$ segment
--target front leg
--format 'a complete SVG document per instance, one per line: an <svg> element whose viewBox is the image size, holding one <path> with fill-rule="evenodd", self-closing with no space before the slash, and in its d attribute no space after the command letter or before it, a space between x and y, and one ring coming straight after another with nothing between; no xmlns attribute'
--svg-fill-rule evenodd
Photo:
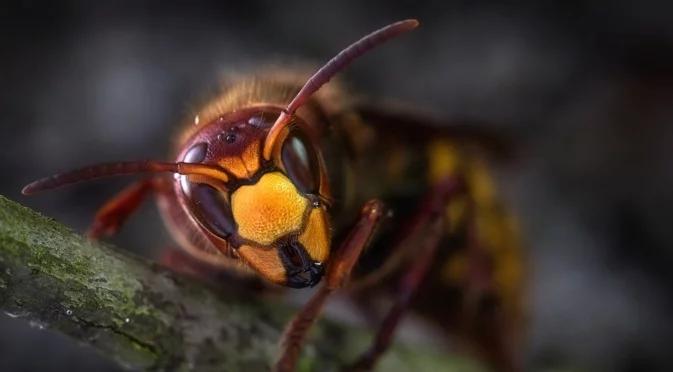
<svg viewBox="0 0 673 372"><path fill-rule="evenodd" d="M138 209L151 193L158 193L165 192L169 186L163 178L149 178L144 180L138 181L128 186L112 198L97 211L92 224L87 232L87 236L94 239L99 239L105 235L110 236L116 234L124 222Z"/></svg>
<svg viewBox="0 0 673 372"><path fill-rule="evenodd" d="M464 192L463 182L460 178L451 176L435 186L424 208L423 207L412 221L411 229L404 234L399 245L394 249L401 250L407 242L407 237L422 235L422 241L417 253L399 284L393 305L388 311L380 326L372 346L351 366L346 370L351 371L365 371L372 370L383 355L388 349L394 337L395 331L406 313L416 292L428 272L433 261L444 232L446 217L445 209L454 196Z"/></svg>
<svg viewBox="0 0 673 372"><path fill-rule="evenodd" d="M318 292L304 306L288 325L283 335L281 344L282 353L274 368L275 372L285 372L294 371L303 346L312 326L321 314L328 299L333 292L343 287L348 280L355 264L358 260L362 252L368 244L384 213L384 204L377 200L371 200L365 204L362 210L360 219L336 252L334 257L330 260L331 264L327 269L325 284L321 286Z"/></svg>

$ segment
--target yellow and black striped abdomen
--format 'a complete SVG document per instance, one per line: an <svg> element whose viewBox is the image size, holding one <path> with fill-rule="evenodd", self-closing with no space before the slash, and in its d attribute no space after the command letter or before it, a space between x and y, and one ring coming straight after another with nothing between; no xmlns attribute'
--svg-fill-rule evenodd
<svg viewBox="0 0 673 372"><path fill-rule="evenodd" d="M427 144L428 169L427 174L429 185L435 184L448 177L460 177L466 184L468 193L452 199L446 210L446 232L448 236L465 235L468 227L468 201L473 202L474 216L473 220L478 248L486 254L490 263L489 272L492 282L493 294L501 305L508 323L520 324L523 316L524 266L524 251L516 217L499 195L497 187L486 160L480 154L466 151L448 139L435 139ZM442 256L443 262L438 263L434 279L449 287L461 287L468 285L469 275L468 248L467 244L457 247L445 247L451 252ZM466 242L465 238L451 241Z"/></svg>

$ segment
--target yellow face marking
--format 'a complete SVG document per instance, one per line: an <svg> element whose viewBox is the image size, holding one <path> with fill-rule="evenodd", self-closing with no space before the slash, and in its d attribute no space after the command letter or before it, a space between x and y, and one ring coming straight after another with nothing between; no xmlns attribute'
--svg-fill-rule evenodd
<svg viewBox="0 0 673 372"><path fill-rule="evenodd" d="M252 268L263 277L278 284L283 284L286 280L286 271L276 249L267 249L259 248L247 245L243 245L236 250L239 256L248 266Z"/></svg>
<svg viewBox="0 0 673 372"><path fill-rule="evenodd" d="M251 141L249 145L239 154L223 157L218 163L219 166L226 169L239 179L251 177L255 173L256 173L260 166L259 153L258 155L259 141Z"/></svg>
<svg viewBox="0 0 673 372"><path fill-rule="evenodd" d="M327 215L325 211L319 207L310 211L308 222L304 230L299 237L299 241L304 247L311 258L312 259L317 262L325 262L329 256L330 250L330 238L327 223Z"/></svg>
<svg viewBox="0 0 673 372"><path fill-rule="evenodd" d="M254 241L262 245L269 245L279 238L292 232L296 232L301 228L305 211L308 206L308 200L301 195L291 181L281 174L275 172L264 174L256 184L243 186L233 193L231 199L231 204L233 216L238 225L238 232L241 237Z"/></svg>

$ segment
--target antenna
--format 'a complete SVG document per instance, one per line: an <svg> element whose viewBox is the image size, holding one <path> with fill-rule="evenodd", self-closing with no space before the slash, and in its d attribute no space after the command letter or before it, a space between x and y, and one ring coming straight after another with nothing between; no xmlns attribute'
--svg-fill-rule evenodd
<svg viewBox="0 0 673 372"><path fill-rule="evenodd" d="M399 35L412 30L418 26L418 21L413 19L393 23L369 34L347 47L330 60L309 79L300 91L283 111L271 128L266 138L263 149L263 155L266 160L270 160L272 151L275 143L283 129L289 125L297 109L305 103L319 89L353 61L367 52L389 40Z"/></svg>
<svg viewBox="0 0 673 372"><path fill-rule="evenodd" d="M179 162L175 163L169 163L150 161L133 161L129 162L122 162L93 165L48 177L33 182L26 186L22 191L23 195L28 195L82 181L112 176L129 174L169 172L184 175L201 175L227 182L229 177L223 170L216 166L204 164Z"/></svg>

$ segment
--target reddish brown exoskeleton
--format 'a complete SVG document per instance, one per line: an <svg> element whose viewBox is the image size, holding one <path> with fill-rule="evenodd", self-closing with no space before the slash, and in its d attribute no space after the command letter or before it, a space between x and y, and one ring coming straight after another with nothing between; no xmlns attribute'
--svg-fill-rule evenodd
<svg viewBox="0 0 673 372"><path fill-rule="evenodd" d="M125 174L150 173L154 176L130 186L100 209L88 234L94 238L115 233L148 195L155 193L166 224L185 254L169 253L162 262L178 270L189 271L190 260L223 270L239 270L238 261L250 272L281 286L300 289L324 283L288 326L284 335L282 356L274 368L279 371L293 371L309 329L334 291L344 288L355 295L377 291L392 293L395 299L371 348L351 367L372 369L393 339L394 331L409 307L430 318L501 371L521 370L518 345L521 320L521 256L513 219L498 200L484 161L485 149L498 149L489 135L468 124L430 125L416 114L394 112L351 100L337 82L324 85L357 57L392 38L417 27L417 20L407 20L384 27L349 46L313 75L278 70L232 80L224 91L201 108L181 130L172 162L138 161L96 165L36 181L24 188L25 195L88 179Z"/></svg>

